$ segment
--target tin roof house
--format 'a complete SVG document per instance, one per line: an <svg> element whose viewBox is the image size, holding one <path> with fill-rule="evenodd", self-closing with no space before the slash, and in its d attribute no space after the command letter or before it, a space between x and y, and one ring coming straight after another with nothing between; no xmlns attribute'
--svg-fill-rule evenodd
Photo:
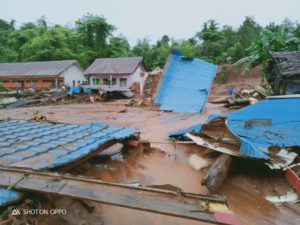
<svg viewBox="0 0 300 225"><path fill-rule="evenodd" d="M129 88L135 83L139 83L141 75L144 71L142 64L143 57L122 57L118 58L106 58L96 59L83 73L89 78L90 85L94 86L98 86L106 90L110 89L111 90L124 90Z"/></svg>
<svg viewBox="0 0 300 225"><path fill-rule="evenodd" d="M72 86L79 84L85 83L88 81L83 74L84 69L82 67L76 60L61 60L57 61L47 61L31 62L9 63L0 63L0 84L7 88L22 88L20 89L36 87L41 88L49 88L58 87L65 84Z"/></svg>
<svg viewBox="0 0 300 225"><path fill-rule="evenodd" d="M300 51L292 51L288 52L276 52L272 53L272 59L269 63L269 68L270 74L268 79L273 88L275 94L279 95L286 94L286 95L293 94L300 94Z"/></svg>

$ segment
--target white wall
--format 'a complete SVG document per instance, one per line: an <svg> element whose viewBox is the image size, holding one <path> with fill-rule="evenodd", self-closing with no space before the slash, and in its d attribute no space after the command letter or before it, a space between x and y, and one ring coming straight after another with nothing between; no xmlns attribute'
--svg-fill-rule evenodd
<svg viewBox="0 0 300 225"><path fill-rule="evenodd" d="M133 74L127 75L111 75L112 77L116 79L116 85L114 85L118 88L120 88L120 78L126 78L127 80L127 87L125 88L130 88L134 82L140 82L140 74L142 71L142 69L140 65L135 71ZM104 78L110 79L110 75L108 74L109 75L90 75L89 79L90 83L90 85L93 85L93 79L106 79ZM123 86L122 88L124 88Z"/></svg>
<svg viewBox="0 0 300 225"><path fill-rule="evenodd" d="M84 81L87 81L86 77L83 74L83 69L79 66L77 64L73 64L64 71L64 72L59 76L64 77L64 83L69 85L72 86L73 82L74 79L75 81L76 86L78 81L80 81L81 84L83 80Z"/></svg>

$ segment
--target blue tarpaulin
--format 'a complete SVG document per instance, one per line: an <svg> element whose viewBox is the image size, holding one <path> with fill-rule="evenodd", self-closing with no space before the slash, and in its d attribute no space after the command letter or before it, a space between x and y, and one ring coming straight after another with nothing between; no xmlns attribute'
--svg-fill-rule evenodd
<svg viewBox="0 0 300 225"><path fill-rule="evenodd" d="M160 110L170 110L178 112L185 112L194 113L201 112L203 108L207 98L208 93L210 89L217 70L217 66L199 59L195 58L183 58L179 51L173 53L170 57L169 64L163 77L157 94L155 99L155 103L160 105Z"/></svg>
<svg viewBox="0 0 300 225"><path fill-rule="evenodd" d="M60 123L56 124L45 122L39 122L20 120L13 120L11 121L4 121L0 122L0 165L3 166L26 168L37 170L45 170L65 165L88 155L99 148L102 145L114 139L123 139L131 136L135 134L136 130L130 128L111 126L101 123L94 123L81 125ZM10 201L11 196L7 194L7 201ZM1 201L5 202L3 195ZM0 193L4 193L4 191L0 189Z"/></svg>
<svg viewBox="0 0 300 225"><path fill-rule="evenodd" d="M68 95L71 96L74 94L79 94L81 91L81 87L80 86L76 86L74 87L70 87L70 90L68 91Z"/></svg>

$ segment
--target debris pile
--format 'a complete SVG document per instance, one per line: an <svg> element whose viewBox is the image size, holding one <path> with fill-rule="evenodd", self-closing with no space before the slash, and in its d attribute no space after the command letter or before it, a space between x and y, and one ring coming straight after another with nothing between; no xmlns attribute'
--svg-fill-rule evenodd
<svg viewBox="0 0 300 225"><path fill-rule="evenodd" d="M171 133L170 136L180 138L185 132L185 137L191 140L200 146L228 155L251 159L261 160L272 169L277 169L286 170L299 162L299 154L298 150L300 145L299 133L300 121L298 117L300 106L300 96L292 97L271 97L256 104L224 115L211 115L207 123L195 126L179 131ZM216 169L224 176L225 175L231 160L222 154L216 162L216 165L211 167L211 172L203 179L203 183L211 186L213 193L217 187L210 185L209 179L210 173L214 174ZM289 170L291 180L295 181L296 177L291 175L292 171ZM214 180L218 180L215 173ZM218 186L220 184L213 184Z"/></svg>
<svg viewBox="0 0 300 225"><path fill-rule="evenodd" d="M240 91L236 90L235 90L231 87L227 88L230 95L229 97L220 97L212 100L209 102L216 104L224 104L224 107L226 107L230 109L239 109L248 105L252 105L269 96L272 95L272 91L268 84L264 85L260 85L255 88L251 89L241 89Z"/></svg>
<svg viewBox="0 0 300 225"><path fill-rule="evenodd" d="M128 89L124 89L123 91L110 89L96 88L91 88L87 85L82 85L73 87L66 86L62 88L46 90L47 89L27 89L15 91L11 91L7 90L0 93L0 108L13 108L25 106L30 105L42 105L57 104L78 103L82 103L100 101L107 101L117 99L126 99L134 97L134 93Z"/></svg>

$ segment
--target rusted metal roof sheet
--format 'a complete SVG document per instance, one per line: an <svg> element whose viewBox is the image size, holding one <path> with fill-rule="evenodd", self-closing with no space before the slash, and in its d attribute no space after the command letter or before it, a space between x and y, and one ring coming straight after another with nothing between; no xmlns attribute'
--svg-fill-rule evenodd
<svg viewBox="0 0 300 225"><path fill-rule="evenodd" d="M136 130L130 128L118 127L111 127L101 123L95 123L82 125L60 124L54 124L46 122L34 122L22 120L15 121L6 121L0 122L0 165L7 166L31 168L37 170L43 170L61 166L69 163L84 157L96 150L102 145L112 140L125 138L135 134Z"/></svg>
<svg viewBox="0 0 300 225"><path fill-rule="evenodd" d="M289 52L276 52L272 53L272 56L279 68L281 74L286 76L288 77L294 75L300 75L300 51L291 51Z"/></svg>
<svg viewBox="0 0 300 225"><path fill-rule="evenodd" d="M56 76L60 75L65 69L78 62L75 60L62 60L58 61L46 61L32 62L10 63L1 63L0 66L0 77L22 77L27 76L25 77L44 76Z"/></svg>
<svg viewBox="0 0 300 225"><path fill-rule="evenodd" d="M141 63L143 58L141 57L124 57L120 58L106 58L96 59L84 72L85 75L96 74L131 74L135 72L135 71Z"/></svg>

